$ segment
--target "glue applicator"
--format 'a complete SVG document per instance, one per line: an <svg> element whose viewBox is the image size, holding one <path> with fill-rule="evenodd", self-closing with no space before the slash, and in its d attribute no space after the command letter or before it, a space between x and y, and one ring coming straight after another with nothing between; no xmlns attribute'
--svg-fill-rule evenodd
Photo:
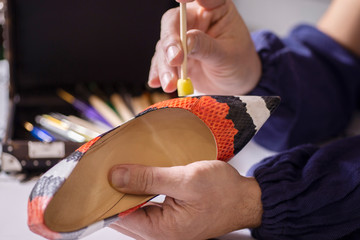
<svg viewBox="0 0 360 240"><path fill-rule="evenodd" d="M187 29L187 22L186 7L186 3L180 3L180 37L184 54L184 57L183 62L181 66L181 77L177 82L177 86L178 96L184 96L189 95L194 93L194 89L191 80L187 76L187 39L186 35Z"/></svg>

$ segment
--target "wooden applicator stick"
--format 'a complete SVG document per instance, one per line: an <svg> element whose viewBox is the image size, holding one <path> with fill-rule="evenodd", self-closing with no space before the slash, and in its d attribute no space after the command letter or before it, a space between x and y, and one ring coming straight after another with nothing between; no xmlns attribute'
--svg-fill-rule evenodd
<svg viewBox="0 0 360 240"><path fill-rule="evenodd" d="M184 56L183 62L181 66L181 77L178 81L177 83L178 95L180 96L184 96L188 95L193 94L194 91L193 86L191 80L187 76L187 39L186 35L187 31L187 22L186 7L186 3L180 3L180 39L181 39Z"/></svg>
<svg viewBox="0 0 360 240"><path fill-rule="evenodd" d="M182 45L184 57L183 62L181 66L181 79L187 79L187 35L186 37L187 29L187 18L186 7L186 3L180 3L180 37Z"/></svg>

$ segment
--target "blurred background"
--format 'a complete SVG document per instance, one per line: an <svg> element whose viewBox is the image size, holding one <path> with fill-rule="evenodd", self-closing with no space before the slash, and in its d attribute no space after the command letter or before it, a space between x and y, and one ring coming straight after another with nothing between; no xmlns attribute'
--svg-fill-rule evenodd
<svg viewBox="0 0 360 240"><path fill-rule="evenodd" d="M323 13L324 13L331 0L233 0L245 21L251 31L261 29L267 29L273 31L283 37L295 24L304 23L315 24Z"/></svg>
<svg viewBox="0 0 360 240"><path fill-rule="evenodd" d="M260 29L268 29L282 36L284 36L295 24L304 23L315 24L326 9L331 0L233 0L249 28L251 32ZM0 132L0 140L4 135L4 130L8 112L3 110L7 109L8 89L8 64L3 61L0 65ZM4 0L0 0L0 42L0 60L4 59L3 26L5 20L4 15ZM144 64L149 64L150 62L151 51L148 51L146 58L142 60ZM24 53L30 52L32 55L36 50L36 45L28 45L34 48ZM36 9L32 9L27 7L21 11L33 11L36 15ZM169 6L173 6L177 4L173 1L169 1ZM144 79L147 73L144 71L140 77ZM30 2L26 5L31 6ZM94 49L95 51L99 49Z"/></svg>
<svg viewBox="0 0 360 240"><path fill-rule="evenodd" d="M267 29L283 36L295 25L301 23L315 24L326 9L331 0L234 0L237 7L251 31L262 29ZM4 172L0 172L0 239L8 240L27 239L43 239L29 231L26 225L26 210L27 198L33 186L34 182L21 183L7 176ZM0 109L0 140L4 138L9 108L9 64L4 58L3 26L4 22L4 1L0 0ZM234 159L233 163L238 169L240 173L244 174L252 163L258 161L271 153L253 144L249 144L241 153L242 155L236 157L249 160L238 163ZM14 3L22 5L21 10L18 14L24 14L31 17L41 10L38 5L31 7L34 2L41 3L50 3L56 1L42 1L36 0L32 1L8 0ZM130 42L137 41L149 46L146 57L139 55L142 60L142 64L149 65L154 45L154 38L150 39L140 37L135 34L127 38ZM129 239L114 232L108 229L104 229L85 239L98 239L102 238L111 239ZM243 231L239 233L233 233L223 237L222 240L239 239L250 239L248 231ZM18 34L26 34L32 38L37 36L32 31L38 31L37 25L33 23L30 27L25 25L30 32L24 32L20 27ZM22 42L24 52L19 56L23 57L27 54L36 54L37 48L29 48L26 42ZM147 68L145 67L140 74L141 81L146 82ZM103 50L94 46L93 51L94 56ZM131 3L133 13L137 13L136 4ZM161 24L157 19L154 28L158 29ZM81 3L84 2L83 6L87 7L87 1L80 1L78 0L73 2ZM73 1L64 0L55 4L64 3L68 4ZM177 4L173 1L169 0L169 7ZM122 6L126 7L127 1L120 1ZM145 4L150 6L151 3L147 0ZM121 40L120 35L119 45L124 44ZM28 63L33 64L33 62L27 58ZM128 26L135 22L127 22ZM103 5L108 1L101 1ZM25 62L20 62L19 67ZM0 145L0 157L2 149ZM93 57L91 53L88 57ZM24 24L30 24L28 21ZM46 52L43 48L41 51ZM52 10L56 11L56 7ZM155 2L159 0L152 0Z"/></svg>

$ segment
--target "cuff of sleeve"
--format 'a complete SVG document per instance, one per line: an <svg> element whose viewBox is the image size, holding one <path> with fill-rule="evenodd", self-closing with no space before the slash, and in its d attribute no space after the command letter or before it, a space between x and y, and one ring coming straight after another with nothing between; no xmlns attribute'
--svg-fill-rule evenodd
<svg viewBox="0 0 360 240"><path fill-rule="evenodd" d="M251 230L252 235L257 239L275 240L280 239L284 240L293 239L296 235L301 233L295 230L294 235L288 233L288 229L292 227L293 221L289 220L289 218L297 218L296 214L300 214L297 210L293 212L291 209L296 207L292 207L290 203L292 199L296 199L302 192L306 190L309 186L304 184L303 186L295 184L301 176L302 172L298 169L305 165L307 160L316 152L317 148L312 145L303 145L272 157L270 157L255 165L250 169L247 175L253 175L258 182L262 192L261 198L263 206L263 213L261 226ZM297 202L299 209L301 206L302 202ZM307 211L305 207L304 212ZM289 187L293 185L291 189Z"/></svg>
<svg viewBox="0 0 360 240"><path fill-rule="evenodd" d="M359 229L360 217L360 208L358 202L360 195L360 178L359 174L360 166L358 162L360 136L337 141L320 148L310 144L302 145L275 156L266 159L256 165L251 169L249 174L254 176L260 186L262 193L263 214L261 226L252 230L253 237L270 240L275 239L339 239L350 234Z"/></svg>

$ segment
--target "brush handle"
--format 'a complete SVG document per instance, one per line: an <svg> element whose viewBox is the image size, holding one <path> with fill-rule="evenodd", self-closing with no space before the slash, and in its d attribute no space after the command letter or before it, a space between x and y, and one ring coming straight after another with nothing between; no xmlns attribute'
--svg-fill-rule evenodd
<svg viewBox="0 0 360 240"><path fill-rule="evenodd" d="M88 100L94 109L98 112L99 112L102 117L108 122L113 126L111 127L117 127L117 126L122 124L123 122L118 115L114 112L112 108L107 105L102 99L95 95L91 95Z"/></svg>
<svg viewBox="0 0 360 240"><path fill-rule="evenodd" d="M181 79L187 79L187 39L186 35L187 31L187 20L186 7L186 3L180 3L180 39L181 39L184 57L183 62L181 66Z"/></svg>
<svg viewBox="0 0 360 240"><path fill-rule="evenodd" d="M84 102L80 100L75 99L72 103L75 108L81 112L84 116L90 120L99 121L103 123L108 126L112 127L112 126L103 116L98 113L98 111Z"/></svg>

